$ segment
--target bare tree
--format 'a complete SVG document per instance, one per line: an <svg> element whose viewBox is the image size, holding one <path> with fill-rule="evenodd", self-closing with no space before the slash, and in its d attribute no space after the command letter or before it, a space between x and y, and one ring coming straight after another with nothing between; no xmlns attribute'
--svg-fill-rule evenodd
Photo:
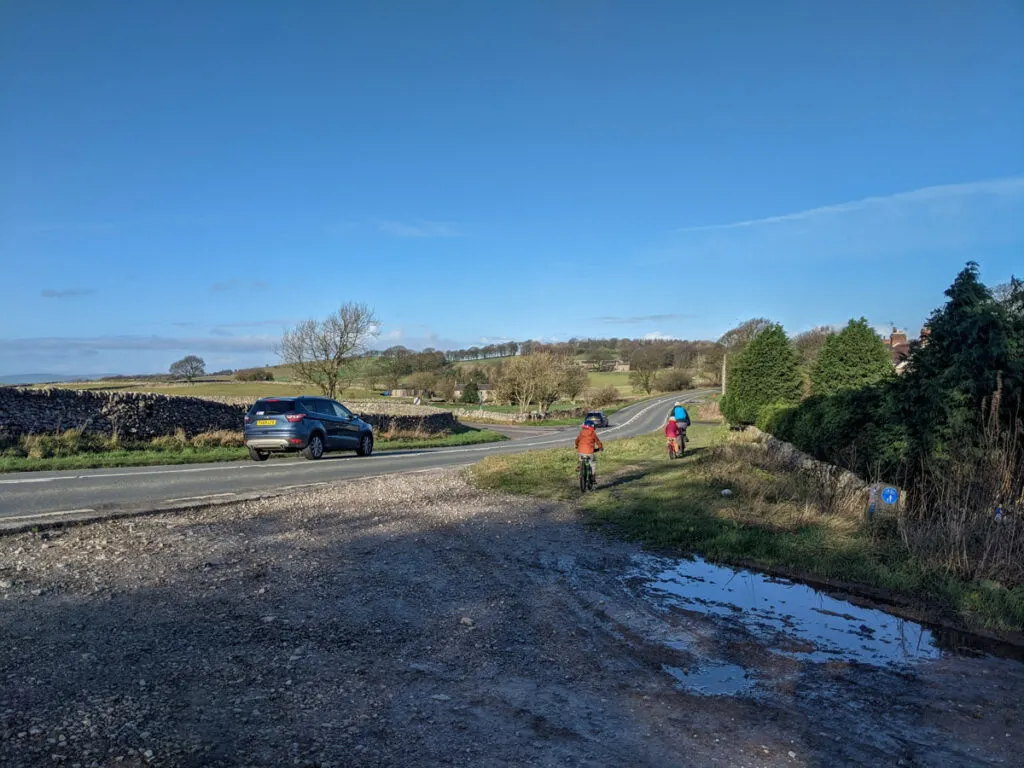
<svg viewBox="0 0 1024 768"><path fill-rule="evenodd" d="M454 402L456 392L458 385L455 371L449 370L437 375L436 393L446 402Z"/></svg>
<svg viewBox="0 0 1024 768"><path fill-rule="evenodd" d="M284 333L277 352L284 362L291 367L298 378L315 385L327 396L333 398L340 394L338 387L343 378L344 369L360 354L365 351L367 342L377 335L378 321L369 307L359 303L346 303L323 321L306 320Z"/></svg>
<svg viewBox="0 0 1024 768"><path fill-rule="evenodd" d="M759 333L772 324L768 318L753 318L742 323L736 327L726 332L719 340L719 344L723 345L729 353L736 353L752 340Z"/></svg>
<svg viewBox="0 0 1024 768"><path fill-rule="evenodd" d="M1020 298L1024 289L1024 281L1012 275L1009 282L996 286L992 291L993 297L998 303L1012 311L1017 308L1013 305L1020 303Z"/></svg>
<svg viewBox="0 0 1024 768"><path fill-rule="evenodd" d="M416 393L428 398L433 396L437 386L437 374L427 371L420 371L412 374L408 377L408 384Z"/></svg>
<svg viewBox="0 0 1024 768"><path fill-rule="evenodd" d="M559 388L561 395L567 398L574 404L579 396L586 389L589 379L586 369L582 366L571 361L567 361L560 373Z"/></svg>
<svg viewBox="0 0 1024 768"><path fill-rule="evenodd" d="M664 354L652 347L639 347L630 358L630 370L629 379L634 389L643 391L648 394L652 393L654 389L658 372L663 368L664 360Z"/></svg>
<svg viewBox="0 0 1024 768"><path fill-rule="evenodd" d="M195 378L205 375L205 363L203 359L195 355L189 355L182 359L177 361L171 365L169 371L171 375L177 378L183 378L191 384Z"/></svg>
<svg viewBox="0 0 1024 768"><path fill-rule="evenodd" d="M801 361L805 367L810 367L817 358L828 336L834 332L830 326L819 326L801 333L793 337L793 342L801 357Z"/></svg>
<svg viewBox="0 0 1024 768"><path fill-rule="evenodd" d="M502 364L497 382L497 394L499 399L516 404L524 414L535 402L543 412L557 397L559 380L559 363L551 353L532 353L511 358Z"/></svg>
<svg viewBox="0 0 1024 768"><path fill-rule="evenodd" d="M384 381L385 387L389 390L398 389L402 378L412 372L412 351L401 345L387 348L375 362L378 369Z"/></svg>

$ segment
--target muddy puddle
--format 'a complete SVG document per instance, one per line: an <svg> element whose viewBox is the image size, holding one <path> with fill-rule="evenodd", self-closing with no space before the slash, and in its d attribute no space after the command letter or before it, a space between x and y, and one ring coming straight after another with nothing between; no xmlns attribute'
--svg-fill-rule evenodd
<svg viewBox="0 0 1024 768"><path fill-rule="evenodd" d="M947 652L979 654L993 650L959 634L951 644L950 635L874 609L860 607L828 595L806 585L762 574L715 565L702 559L682 560L644 555L637 558L625 581L635 592L661 610L682 615L684 621L671 623L680 630L656 641L694 661L687 664L662 666L665 672L676 678L680 687L703 695L756 695L765 689L766 663L744 665L728 654L715 654L714 649L749 644L777 659L798 662L860 664L881 668L905 668L941 658ZM685 622L686 616L711 617L713 622Z"/></svg>

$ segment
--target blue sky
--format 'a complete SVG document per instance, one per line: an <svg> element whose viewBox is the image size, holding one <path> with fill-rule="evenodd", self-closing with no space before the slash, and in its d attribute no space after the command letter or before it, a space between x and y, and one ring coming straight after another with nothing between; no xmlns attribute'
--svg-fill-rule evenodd
<svg viewBox="0 0 1024 768"><path fill-rule="evenodd" d="M1018 0L825 3L809 1L692 3L549 0L545 2L201 2L159 3L31 1L0 5L0 257L6 278L0 326L0 373L160 372L183 354L198 353L212 369L275 362L272 345L284 326L354 299L373 305L383 325L377 345L460 346L502 339L664 335L713 339L740 320L765 314L795 332L860 316L917 330L964 262L974 258L991 284L1024 272L1024 5Z"/></svg>

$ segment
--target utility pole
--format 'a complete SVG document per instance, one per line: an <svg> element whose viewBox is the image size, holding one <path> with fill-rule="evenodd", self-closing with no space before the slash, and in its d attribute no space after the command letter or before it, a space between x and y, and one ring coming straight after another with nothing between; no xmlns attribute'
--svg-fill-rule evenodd
<svg viewBox="0 0 1024 768"><path fill-rule="evenodd" d="M727 362L728 354L726 351L723 356L722 371L721 378L721 382L722 396L724 396L726 392L727 366Z"/></svg>

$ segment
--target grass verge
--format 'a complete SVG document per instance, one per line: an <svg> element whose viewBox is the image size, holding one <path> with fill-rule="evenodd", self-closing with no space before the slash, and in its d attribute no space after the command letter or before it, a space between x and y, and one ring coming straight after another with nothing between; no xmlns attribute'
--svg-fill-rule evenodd
<svg viewBox="0 0 1024 768"><path fill-rule="evenodd" d="M838 476L787 467L763 446L718 426L693 426L689 452L682 460L668 462L663 437L642 437L612 442L598 460L598 490L581 497L575 486L575 455L571 448L487 458L471 470L479 487L563 500L578 500L591 524L613 526L624 538L681 554L695 553L721 563L760 568L809 579L862 587L868 596L908 605L927 618L942 619L970 628L1020 632L1024 627L1024 586L1009 587L990 581L968 581L951 575L941 562L923 562L911 556L900 538L895 519L879 519L870 524L864 521L862 495L840 484ZM721 491L728 488L733 494L723 498Z"/></svg>
<svg viewBox="0 0 1024 768"><path fill-rule="evenodd" d="M189 440L181 433L147 442L123 444L109 439L84 439L69 432L58 436L34 436L16 448L9 447L0 454L0 473L185 464L249 460L247 449L242 446L240 433L227 432L198 435ZM462 427L459 431L438 437L399 437L378 440L375 445L376 451L449 447L502 441L508 438L494 431Z"/></svg>

